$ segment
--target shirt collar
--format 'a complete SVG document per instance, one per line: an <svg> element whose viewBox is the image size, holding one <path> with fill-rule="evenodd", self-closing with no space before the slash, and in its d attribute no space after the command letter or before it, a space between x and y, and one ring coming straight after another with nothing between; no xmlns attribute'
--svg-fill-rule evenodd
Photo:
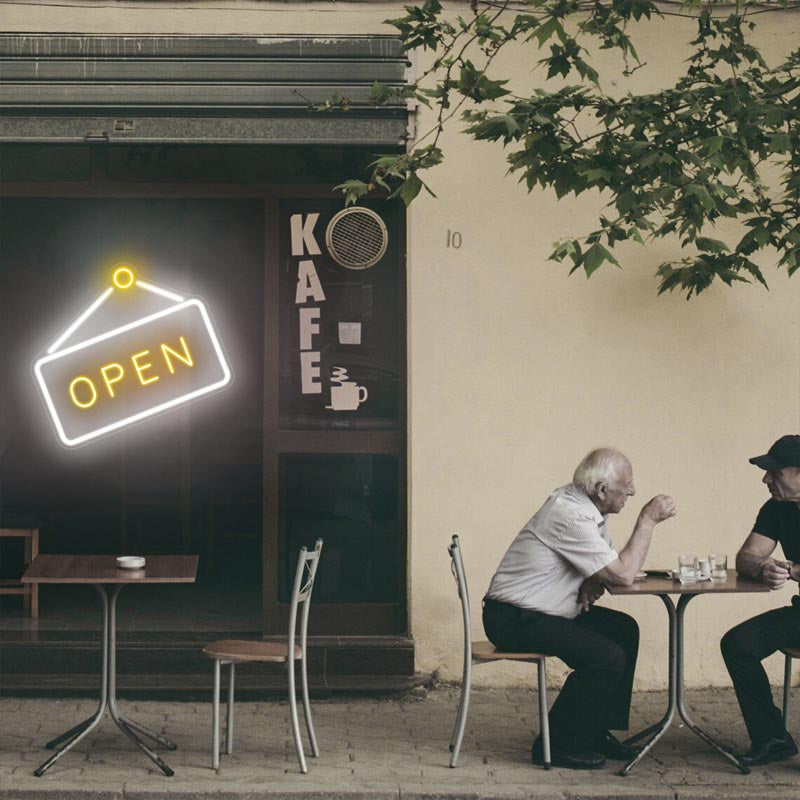
<svg viewBox="0 0 800 800"><path fill-rule="evenodd" d="M606 523L607 515L602 515L597 507L583 488L573 483L568 486L577 499L585 506L591 515L595 523L600 527L605 527Z"/></svg>

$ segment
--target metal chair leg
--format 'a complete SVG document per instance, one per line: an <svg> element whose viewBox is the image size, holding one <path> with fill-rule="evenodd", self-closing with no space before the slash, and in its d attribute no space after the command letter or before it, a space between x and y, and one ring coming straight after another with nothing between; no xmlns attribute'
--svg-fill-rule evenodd
<svg viewBox="0 0 800 800"><path fill-rule="evenodd" d="M288 695L292 730L296 749L301 771L303 774L307 773L307 767L300 733L299 722L296 699L294 664L293 660L287 663L288 673L288 682L289 686Z"/></svg>
<svg viewBox="0 0 800 800"><path fill-rule="evenodd" d="M783 695L783 720L784 728L788 731L791 689L791 672L792 656L785 654L784 680Z"/></svg>
<svg viewBox="0 0 800 800"><path fill-rule="evenodd" d="M306 664L306 658L301 659L301 686L304 716L309 738L312 756L319 757L319 752L312 720L310 705Z"/></svg>
<svg viewBox="0 0 800 800"><path fill-rule="evenodd" d="M449 749L451 753L453 752L457 735L458 727L458 723L461 717L464 693L463 690L463 677L462 680L462 686L459 698L456 717L449 745Z"/></svg>
<svg viewBox="0 0 800 800"><path fill-rule="evenodd" d="M461 694L454 731L452 739L451 750L450 767L455 769L465 729L468 711L471 685L471 663L465 663L462 679L462 687Z"/></svg>
<svg viewBox="0 0 800 800"><path fill-rule="evenodd" d="M547 696L546 673L545 659L543 658L537 662L538 672L538 691L540 726L540 734L542 739L543 751L543 765L545 770L550 770L551 764L549 726Z"/></svg>
<svg viewBox="0 0 800 800"><path fill-rule="evenodd" d="M214 658L213 677L212 722L212 769L216 770L219 769L219 738L220 690L220 660Z"/></svg>
<svg viewBox="0 0 800 800"><path fill-rule="evenodd" d="M234 692L235 670L235 663L231 662L229 666L229 676L227 696L226 740L226 754L232 754L233 742L234 706Z"/></svg>

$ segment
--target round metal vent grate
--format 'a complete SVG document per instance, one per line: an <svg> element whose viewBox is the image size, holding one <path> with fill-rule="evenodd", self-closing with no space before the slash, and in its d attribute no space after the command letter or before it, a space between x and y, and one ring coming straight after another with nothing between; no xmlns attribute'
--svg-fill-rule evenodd
<svg viewBox="0 0 800 800"><path fill-rule="evenodd" d="M378 262L385 252L388 244L388 234L386 226L378 214L369 209L358 207L351 207L338 212L330 221L326 230L326 245L331 256L338 265L356 270L369 268Z"/></svg>

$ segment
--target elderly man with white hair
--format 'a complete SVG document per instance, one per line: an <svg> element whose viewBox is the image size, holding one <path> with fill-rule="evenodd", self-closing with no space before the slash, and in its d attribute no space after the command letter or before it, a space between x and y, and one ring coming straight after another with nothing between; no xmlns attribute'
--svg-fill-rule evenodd
<svg viewBox="0 0 800 800"><path fill-rule="evenodd" d="M512 542L492 579L484 601L483 622L487 636L500 650L534 652L558 657L573 669L550 712L551 762L557 766L578 769L602 768L606 758L628 760L636 751L618 741L609 730L627 730L639 636L637 623L625 613L594 605L606 584L631 585L641 568L647 554L655 526L676 513L674 500L665 494L655 496L641 509L629 540L619 552L614 549L606 528L607 515L618 513L635 491L631 463L622 453L609 447L590 451L576 468L572 482L554 491ZM538 736L532 747L532 762L543 763L541 740Z"/></svg>

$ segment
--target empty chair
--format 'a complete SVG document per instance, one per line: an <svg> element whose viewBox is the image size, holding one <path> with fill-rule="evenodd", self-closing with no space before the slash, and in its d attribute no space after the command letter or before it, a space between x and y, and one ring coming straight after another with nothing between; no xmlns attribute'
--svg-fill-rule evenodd
<svg viewBox="0 0 800 800"><path fill-rule="evenodd" d="M471 669L474 664L488 663L504 660L510 660L537 664L538 672L538 691L540 726L543 749L543 761L545 770L550 768L550 747L546 682L545 656L537 653L520 653L499 651L488 641L471 642L471 626L469 597L458 535L453 535L452 544L447 547L451 557L451 569L455 577L461 602L464 631L464 645L463 670L461 692L456 721L450 743L450 767L454 769L457 761L467 720L471 682Z"/></svg>
<svg viewBox="0 0 800 800"><path fill-rule="evenodd" d="M318 538L314 550L309 552L305 547L301 548L296 569L290 605L288 639L286 643L245 640L223 640L212 642L204 648L203 653L214 660L213 712L212 717L212 767L218 770L220 741L219 729L221 664L229 664L226 733L226 754L232 754L235 663L244 662L273 662L286 664L288 675L288 693L292 730L301 772L306 774L307 768L299 724L295 686L295 662L300 661L302 699L304 715L312 754L316 758L319 753L311 716L308 688L307 667L307 629L312 591L323 542ZM299 645L296 641L298 607L303 604L300 622Z"/></svg>
<svg viewBox="0 0 800 800"><path fill-rule="evenodd" d="M791 686L791 669L792 659L796 658L800 659L800 648L787 647L780 650L785 656L784 680L783 695L783 714L784 728L788 731L789 708L790 704Z"/></svg>

